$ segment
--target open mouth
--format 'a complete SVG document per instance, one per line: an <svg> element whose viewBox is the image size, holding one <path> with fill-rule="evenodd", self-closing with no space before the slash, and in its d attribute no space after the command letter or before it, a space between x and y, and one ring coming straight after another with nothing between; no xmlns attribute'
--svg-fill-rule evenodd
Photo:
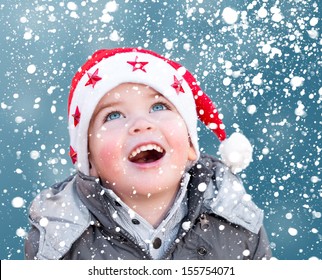
<svg viewBox="0 0 322 280"><path fill-rule="evenodd" d="M134 163L149 163L154 162L162 158L165 154L165 153L164 149L159 146L155 144L149 144L147 145L143 145L133 150L129 156L129 160Z"/></svg>

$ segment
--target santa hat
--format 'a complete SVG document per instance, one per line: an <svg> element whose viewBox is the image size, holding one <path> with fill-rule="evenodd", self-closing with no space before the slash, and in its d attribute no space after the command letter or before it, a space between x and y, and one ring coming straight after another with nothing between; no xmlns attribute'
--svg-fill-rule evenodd
<svg viewBox="0 0 322 280"><path fill-rule="evenodd" d="M251 159L252 148L247 139L242 135L234 133L233 141L228 141L221 118L211 99L202 91L192 74L179 64L151 51L139 48L118 48L114 49L105 49L95 52L79 70L72 80L68 102L68 115L70 139L70 154L73 164L84 174L89 175L88 146L88 129L91 118L97 104L106 93L120 84L128 82L148 85L168 99L176 108L186 124L192 144L199 157L199 151L197 128L198 117L209 129L211 129L222 143L219 150L222 154L222 158L226 163L235 172L247 167ZM248 143L242 151L231 150L239 147L240 138Z"/></svg>

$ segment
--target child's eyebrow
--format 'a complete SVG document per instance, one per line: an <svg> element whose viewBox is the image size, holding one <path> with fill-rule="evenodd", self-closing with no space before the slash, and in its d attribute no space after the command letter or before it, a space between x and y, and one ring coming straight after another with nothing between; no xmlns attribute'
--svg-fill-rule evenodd
<svg viewBox="0 0 322 280"><path fill-rule="evenodd" d="M97 109L97 111L99 111L106 108L113 107L117 106L123 102L119 101L114 101L112 102L108 102L107 104L107 102L100 105Z"/></svg>
<svg viewBox="0 0 322 280"><path fill-rule="evenodd" d="M167 100L167 98L165 98L162 94L158 93L153 93L150 95L150 99L155 100L162 99Z"/></svg>
<svg viewBox="0 0 322 280"><path fill-rule="evenodd" d="M119 106L123 102L120 100L116 100L114 101L106 102L99 105L95 110L93 116L96 116L101 110ZM167 99L161 94L157 92L151 92L153 93L148 93L148 98L152 100L162 100L162 99L167 101Z"/></svg>
<svg viewBox="0 0 322 280"><path fill-rule="evenodd" d="M107 109L118 106L120 103L121 105L121 101L111 101L113 102L110 102L106 103L108 102L99 105L95 110L93 114L93 118L95 118L102 110Z"/></svg>

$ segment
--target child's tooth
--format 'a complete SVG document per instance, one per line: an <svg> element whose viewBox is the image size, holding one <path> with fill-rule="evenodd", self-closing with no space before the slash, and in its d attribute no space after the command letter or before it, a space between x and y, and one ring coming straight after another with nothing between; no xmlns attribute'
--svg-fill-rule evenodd
<svg viewBox="0 0 322 280"><path fill-rule="evenodd" d="M147 144L149 145L144 145L139 147L134 151L132 152L131 157L134 157L141 152L147 151L149 150L153 150L153 149L161 153L163 152L163 149L159 146L155 144Z"/></svg>

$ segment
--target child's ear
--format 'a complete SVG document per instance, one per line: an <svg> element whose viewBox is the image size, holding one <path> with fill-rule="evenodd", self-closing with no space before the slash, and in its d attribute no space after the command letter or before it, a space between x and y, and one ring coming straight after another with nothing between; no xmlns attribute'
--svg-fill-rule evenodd
<svg viewBox="0 0 322 280"><path fill-rule="evenodd" d="M89 175L91 176L98 177L98 174L94 164L92 162L90 158L90 156L88 157L89 165Z"/></svg>
<svg viewBox="0 0 322 280"><path fill-rule="evenodd" d="M192 144L190 140L190 144L188 154L188 160L193 161L197 160L197 154L195 150L193 145Z"/></svg>

